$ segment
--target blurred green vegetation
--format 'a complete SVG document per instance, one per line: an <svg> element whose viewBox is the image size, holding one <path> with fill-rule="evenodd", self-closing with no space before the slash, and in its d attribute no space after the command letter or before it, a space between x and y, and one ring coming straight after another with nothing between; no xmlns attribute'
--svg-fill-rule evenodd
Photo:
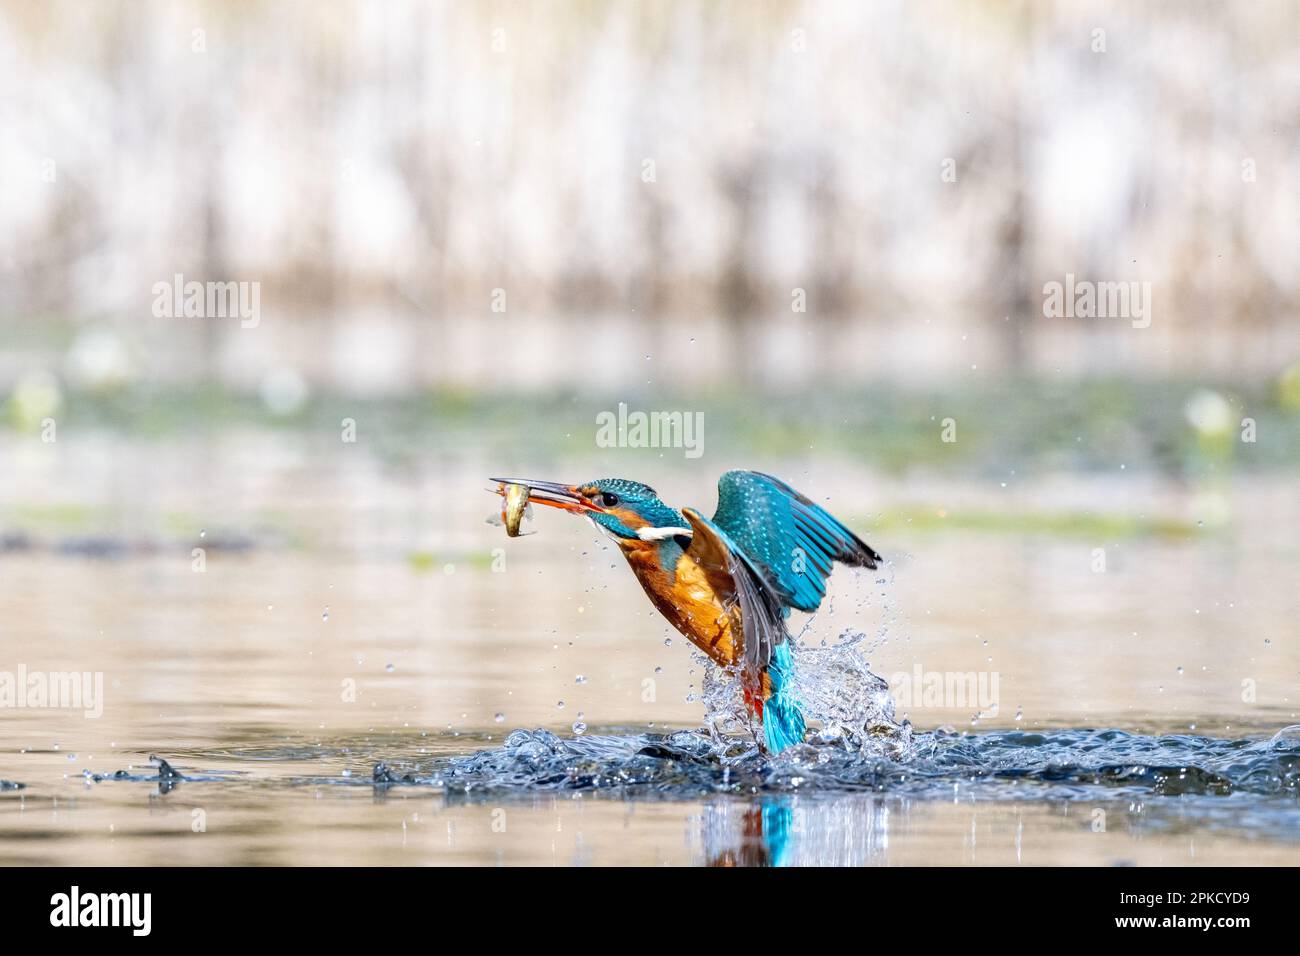
<svg viewBox="0 0 1300 956"><path fill-rule="evenodd" d="M596 416L626 402L631 410L703 412L705 461L716 456L761 460L835 456L858 460L895 475L915 468L985 480L1048 472L1150 472L1192 480L1242 470L1292 468L1300 464L1300 410L1282 381L1223 385L1174 381L1092 380L1061 382L1022 378L983 386L901 390L893 387L759 395L743 391L643 392L598 397L584 393L514 394L445 390L395 398L366 398L320 393L309 397L291 414L276 414L255 395L211 387L182 390L139 388L60 394L57 413L60 441L80 429L104 429L156 440L211 435L226 429L253 428L337 436L345 418L356 421L357 444L399 468L433 452L454 456L469 449L506 461L598 460ZM17 413L11 397L0 419L9 430L39 432L39 422ZM628 460L675 457L678 449L622 449ZM1255 442L1243 441L1241 421L1253 418ZM956 441L941 441L946 418L953 421Z"/></svg>
<svg viewBox="0 0 1300 956"><path fill-rule="evenodd" d="M959 530L982 533L1029 534L1111 540L1139 537L1187 538L1197 534L1197 528L1188 522L1170 518L1150 518L1118 513L1102 514L1078 511L979 511L963 510L951 512L919 509L892 509L877 519L861 518L856 522L879 531L909 530L922 532Z"/></svg>
<svg viewBox="0 0 1300 956"><path fill-rule="evenodd" d="M644 390L623 395L507 393L443 390L387 399L311 393L291 413L273 412L258 394L211 387L188 390L132 387L86 393L45 382L23 408L12 394L0 404L0 440L39 442L44 415L57 418L58 442L75 442L77 434L120 435L146 444L138 453L166 458L168 445L197 442L218 448L229 438L284 435L327 469L342 461L336 455L346 419L355 422L356 445L346 445L395 473L470 458L568 480L667 467L707 473L711 481L723 467L778 467L797 477L801 462L856 462L895 476L924 473L1007 489L1006 506L946 507L925 500L877 514L844 514L872 531L1033 535L1111 540L1140 537L1188 539L1217 529L1196 527L1168 513L1028 508L1015 489L1025 479L1048 474L1150 476L1208 490L1221 489L1236 474L1300 469L1300 386L1285 375L1281 380L1235 385L1185 381L1077 380L1066 382L1025 379L959 387L903 390L891 387L761 395L725 390L673 393ZM704 413L703 456L689 459L679 448L622 448L613 453L596 445L597 415L616 411L621 400L633 411ZM57 498L0 509L0 529L56 537L115 528L111 511ZM293 514L261 509L253 537L291 547L313 547L312 535ZM404 558L413 573L440 573L446 564L477 569L485 557L414 550ZM203 522L195 515L168 510L162 516L165 532L183 539ZM1255 441L1243 441L1242 419L1253 419ZM944 442L945 421L952 419L956 441Z"/></svg>

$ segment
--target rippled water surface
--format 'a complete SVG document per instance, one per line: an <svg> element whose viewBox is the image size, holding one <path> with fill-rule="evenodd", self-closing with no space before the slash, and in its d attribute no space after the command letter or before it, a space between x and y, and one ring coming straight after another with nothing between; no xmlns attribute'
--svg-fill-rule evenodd
<svg viewBox="0 0 1300 956"><path fill-rule="evenodd" d="M259 742L149 756L107 772L69 772L52 788L44 782L0 794L6 863L40 860L112 862L116 853L189 863L364 862L663 862L730 865L857 864L900 862L1057 862L1064 851L1092 862L1287 861L1300 828L1300 726L1272 735L1222 739L1184 734L1148 735L1112 730L997 731L916 733L905 743L881 737L851 751L842 743L811 743L768 759L738 739L720 740L704 732L646 733L616 727L568 738L543 730L511 731L502 742L487 735L368 735L346 740ZM49 752L29 754L32 766L56 767L70 758ZM18 835L52 839L39 847Z"/></svg>

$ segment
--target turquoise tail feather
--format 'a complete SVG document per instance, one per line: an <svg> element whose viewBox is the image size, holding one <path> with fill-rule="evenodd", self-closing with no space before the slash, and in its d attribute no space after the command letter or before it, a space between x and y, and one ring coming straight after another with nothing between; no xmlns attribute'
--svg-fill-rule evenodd
<svg viewBox="0 0 1300 956"><path fill-rule="evenodd" d="M802 742L805 734L805 722L793 691L793 656L789 640L775 647L772 659L767 668L772 693L763 707L763 729L767 749L772 753L778 753L788 747Z"/></svg>

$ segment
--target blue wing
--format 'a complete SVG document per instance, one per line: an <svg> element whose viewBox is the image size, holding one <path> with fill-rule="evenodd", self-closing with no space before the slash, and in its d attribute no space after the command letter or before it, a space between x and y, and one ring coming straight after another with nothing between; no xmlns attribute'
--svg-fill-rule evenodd
<svg viewBox="0 0 1300 956"><path fill-rule="evenodd" d="M833 562L874 569L881 557L833 516L781 480L759 472L738 470L725 473L719 481L719 504L712 521L760 572L763 580L770 583L783 605L807 612L816 611L824 597Z"/></svg>
<svg viewBox="0 0 1300 956"><path fill-rule="evenodd" d="M692 538L688 553L705 573L716 594L729 605L738 605L741 613L744 666L749 675L752 687L762 687L761 678L765 673L769 679L766 705L762 710L762 743L770 752L777 753L804 740L806 727L805 720L793 690L791 679L793 664L785 624L788 609L782 604L776 588L721 528L692 509L685 508L683 514L692 527Z"/></svg>
<svg viewBox="0 0 1300 956"><path fill-rule="evenodd" d="M716 593L726 602L739 604L741 612L744 663L755 675L769 664L776 646L785 641L784 611L775 587L765 579L762 572L728 536L726 532L694 510L686 507L683 513L693 530L689 553L704 571Z"/></svg>

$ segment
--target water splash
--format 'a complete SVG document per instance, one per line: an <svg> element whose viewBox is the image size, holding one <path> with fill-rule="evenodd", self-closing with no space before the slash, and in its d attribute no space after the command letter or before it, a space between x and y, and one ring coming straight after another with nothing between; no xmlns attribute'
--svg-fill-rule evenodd
<svg viewBox="0 0 1300 956"><path fill-rule="evenodd" d="M912 731L909 722L897 720L888 682L871 671L867 657L885 643L898 623L898 610L891 591L892 565L879 571L855 571L853 593L858 595L849 614L856 623L870 610L881 620L873 638L856 626L842 629L834 638L818 634L829 620L833 627L837 611L835 598L828 598L821 611L807 618L798 633L790 638L794 646L793 692L817 743L837 743L850 752L862 752L881 739L889 739L898 755L907 755ZM741 733L758 740L758 728L746 708L738 669L717 666L703 654L694 654L694 661L704 672L701 700L705 707L705 726L719 747L726 736ZM866 583L866 574L873 576L874 588ZM879 600L872 598L878 588Z"/></svg>
<svg viewBox="0 0 1300 956"><path fill-rule="evenodd" d="M900 722L895 715L895 706L886 680L872 672L862 652L863 633L847 633L839 644L822 647L807 647L800 650L794 680L795 693L807 718L821 727L818 737L821 742L842 741L849 750L861 751L871 739L888 738L895 742L901 754L906 754L911 743L911 727L907 721Z"/></svg>
<svg viewBox="0 0 1300 956"><path fill-rule="evenodd" d="M1267 739L1223 739L1190 735L1147 736L1114 729L1067 729L1034 733L1016 730L967 733L940 731L909 736L906 747L889 735L870 736L855 750L836 742L811 741L774 756L764 756L744 738L720 738L704 730L667 734L589 734L570 740L541 729L512 731L501 747L461 756L437 758L412 779L463 793L521 794L554 791L621 790L628 796L655 795L685 798L710 793L839 793L861 791L946 799L960 792L972 798L1089 800L1178 795L1284 797L1300 817L1300 733Z"/></svg>

